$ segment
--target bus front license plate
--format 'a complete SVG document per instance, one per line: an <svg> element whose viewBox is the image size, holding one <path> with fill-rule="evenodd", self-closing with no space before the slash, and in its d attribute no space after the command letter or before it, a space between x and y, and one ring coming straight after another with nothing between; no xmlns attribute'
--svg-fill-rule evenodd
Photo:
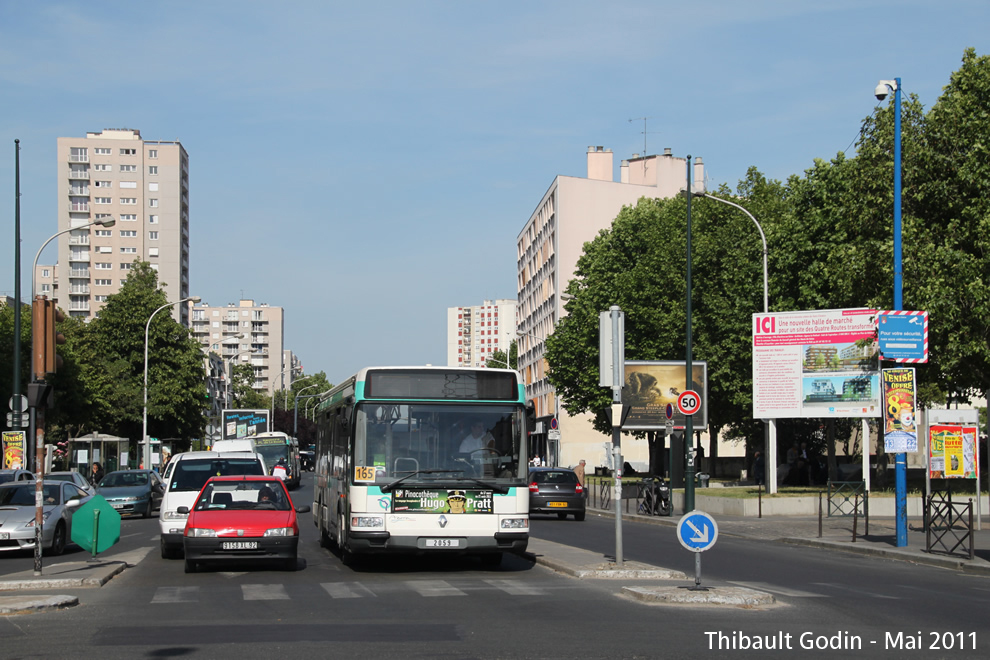
<svg viewBox="0 0 990 660"><path fill-rule="evenodd" d="M548 502L548 506L550 507L561 508L565 508L569 505L568 504L567 502Z"/></svg>
<svg viewBox="0 0 990 660"><path fill-rule="evenodd" d="M459 547L459 539L425 539L425 547L448 548Z"/></svg>

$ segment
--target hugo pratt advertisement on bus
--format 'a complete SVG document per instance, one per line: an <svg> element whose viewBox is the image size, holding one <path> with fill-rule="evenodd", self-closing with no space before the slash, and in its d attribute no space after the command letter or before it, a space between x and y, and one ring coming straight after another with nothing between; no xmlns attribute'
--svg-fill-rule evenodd
<svg viewBox="0 0 990 660"><path fill-rule="evenodd" d="M464 514L488 514L493 513L493 490L459 489L430 489L418 488L404 489L400 488L395 490L393 494L392 511L396 512Z"/></svg>

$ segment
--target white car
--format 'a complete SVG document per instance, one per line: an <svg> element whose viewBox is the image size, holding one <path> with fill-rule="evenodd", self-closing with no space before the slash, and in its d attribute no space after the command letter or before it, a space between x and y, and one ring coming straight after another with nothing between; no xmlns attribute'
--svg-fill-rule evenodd
<svg viewBox="0 0 990 660"><path fill-rule="evenodd" d="M23 481L0 485L0 551L28 550L35 547L36 483ZM71 537L72 514L79 506L88 501L91 497L71 483L59 481L43 481L43 513L42 546L47 547L52 555L60 555Z"/></svg>

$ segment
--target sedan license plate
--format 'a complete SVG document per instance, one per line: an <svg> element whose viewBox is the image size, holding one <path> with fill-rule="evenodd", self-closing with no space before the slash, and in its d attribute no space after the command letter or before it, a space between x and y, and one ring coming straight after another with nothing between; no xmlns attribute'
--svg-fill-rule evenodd
<svg viewBox="0 0 990 660"><path fill-rule="evenodd" d="M546 504L550 507L561 508L565 508L568 506L568 502L549 502Z"/></svg>
<svg viewBox="0 0 990 660"><path fill-rule="evenodd" d="M120 509L124 508L124 504L122 503L110 502L111 506L115 509Z"/></svg>
<svg viewBox="0 0 990 660"><path fill-rule="evenodd" d="M258 547L258 541L230 541L221 543L221 549L226 550L256 550Z"/></svg>
<svg viewBox="0 0 990 660"><path fill-rule="evenodd" d="M425 547L459 547L459 539L425 539Z"/></svg>

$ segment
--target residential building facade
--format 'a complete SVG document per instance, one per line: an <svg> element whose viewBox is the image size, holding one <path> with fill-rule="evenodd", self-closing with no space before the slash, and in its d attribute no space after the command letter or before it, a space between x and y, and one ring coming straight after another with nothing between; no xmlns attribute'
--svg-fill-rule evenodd
<svg viewBox="0 0 990 660"><path fill-rule="evenodd" d="M475 367L488 366L506 368L506 364L487 364L488 359L494 351L503 351L507 356L512 341L516 336L516 300L508 299L484 300L482 305L466 307L452 307L447 309L447 366Z"/></svg>
<svg viewBox="0 0 990 660"><path fill-rule="evenodd" d="M675 197L686 185L686 159L673 157L669 148L661 155L641 156L637 154L620 164L620 181L614 181L612 150L598 146L587 148L587 178L557 176L517 236L517 311L519 340L518 359L529 398L536 402L537 426L533 435L533 452L557 465L574 465L584 458L591 466L608 465L606 448L611 438L592 429L592 415L571 416L566 413L548 380L548 367L545 358L545 341L565 313L561 296L574 272L585 242L593 240L600 230L608 228L624 206L635 205L642 197L661 198ZM648 465L648 448L644 441L624 443L623 456L635 466ZM693 164L695 180L703 180L705 168L699 157Z"/></svg>
<svg viewBox="0 0 990 660"><path fill-rule="evenodd" d="M231 303L222 307L214 307L204 303L190 307L192 336L203 346L205 351L215 352L223 359L225 366L224 373L229 375L231 367L241 364L251 364L255 377L253 386L256 391L270 395L281 388L284 376L286 388L291 382L291 362L283 368L284 338L284 309L242 298L237 304Z"/></svg>
<svg viewBox="0 0 990 660"><path fill-rule="evenodd" d="M171 301L189 297L189 156L178 141L143 140L138 129L105 129L98 133L87 133L85 138L65 137L57 138L58 230L71 230L58 238L58 262L53 272L54 282L38 277L39 288L48 285L59 306L69 315L89 319L95 317L108 296L119 290L135 260L149 261ZM177 304L170 312L177 321L188 327L188 307ZM91 226L84 229L73 229L107 216L116 220L114 227Z"/></svg>

